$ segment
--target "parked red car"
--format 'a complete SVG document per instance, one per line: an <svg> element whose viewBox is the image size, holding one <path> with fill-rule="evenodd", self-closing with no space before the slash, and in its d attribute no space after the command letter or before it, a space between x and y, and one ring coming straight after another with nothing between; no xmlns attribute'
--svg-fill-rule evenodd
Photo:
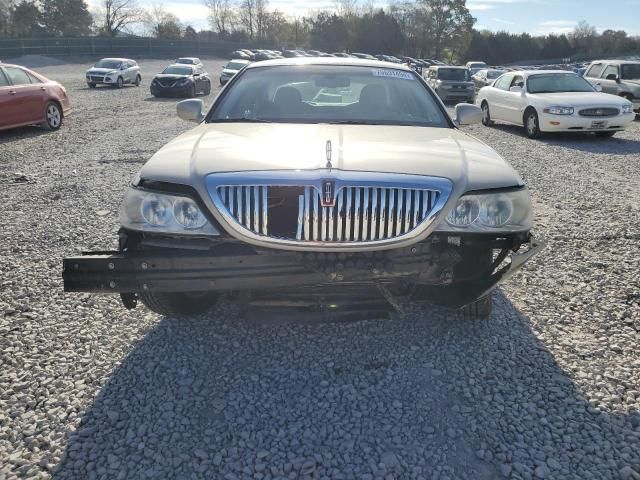
<svg viewBox="0 0 640 480"><path fill-rule="evenodd" d="M48 130L56 130L60 128L64 119L71 111L69 100L65 88L58 83L22 66L0 63L0 130L29 125L39 125Z"/></svg>

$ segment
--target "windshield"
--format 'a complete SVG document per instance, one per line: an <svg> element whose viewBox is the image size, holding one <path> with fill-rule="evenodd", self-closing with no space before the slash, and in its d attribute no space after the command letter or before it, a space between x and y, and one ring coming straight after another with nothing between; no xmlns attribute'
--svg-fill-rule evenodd
<svg viewBox="0 0 640 480"><path fill-rule="evenodd" d="M460 68L439 68L438 71L438 79L443 80L461 81L465 81L469 79L469 75L467 70Z"/></svg>
<svg viewBox="0 0 640 480"><path fill-rule="evenodd" d="M261 121L291 123L335 123L389 125L406 125L448 127L447 119L430 92L414 73L403 70L354 66L316 65L302 66L293 65L247 69L213 108L206 120L210 122L241 121Z"/></svg>
<svg viewBox="0 0 640 480"><path fill-rule="evenodd" d="M101 60L95 64L96 69L97 68L102 68L119 69L122 63L121 61L117 60L110 60L104 59L106 60Z"/></svg>
<svg viewBox="0 0 640 480"><path fill-rule="evenodd" d="M621 78L627 80L640 80L640 64L623 64L621 67Z"/></svg>
<svg viewBox="0 0 640 480"><path fill-rule="evenodd" d="M488 70L487 73L487 78L490 79L495 79L497 78L505 72L504 70Z"/></svg>
<svg viewBox="0 0 640 480"><path fill-rule="evenodd" d="M161 72L164 74L185 75L191 75L192 73L192 67L187 67L171 66L166 68Z"/></svg>
<svg viewBox="0 0 640 480"><path fill-rule="evenodd" d="M235 71L242 69L246 64L246 63L230 61L226 66L225 69L233 70L237 70Z"/></svg>
<svg viewBox="0 0 640 480"><path fill-rule="evenodd" d="M574 74L542 74L530 76L527 83L527 89L529 93L545 93L568 92L594 92L593 87L584 79Z"/></svg>

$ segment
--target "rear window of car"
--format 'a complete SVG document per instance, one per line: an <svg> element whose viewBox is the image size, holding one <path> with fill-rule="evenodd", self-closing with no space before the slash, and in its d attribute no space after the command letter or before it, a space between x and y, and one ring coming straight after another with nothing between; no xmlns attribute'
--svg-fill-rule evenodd
<svg viewBox="0 0 640 480"><path fill-rule="evenodd" d="M316 124L327 123L423 126L450 127L445 114L432 94L413 72L398 69L326 65L291 66L287 65L246 69L214 106L207 118L207 122L239 122L243 121Z"/></svg>
<svg viewBox="0 0 640 480"><path fill-rule="evenodd" d="M640 64L621 64L621 78L625 80L640 80Z"/></svg>
<svg viewBox="0 0 640 480"><path fill-rule="evenodd" d="M29 75L24 71L18 68L10 67L5 67L5 71L10 80L13 85L19 85L32 84Z"/></svg>
<svg viewBox="0 0 640 480"><path fill-rule="evenodd" d="M189 58L180 58L178 59L177 59L176 63L189 64L193 64L195 63L194 60L193 60Z"/></svg>
<svg viewBox="0 0 640 480"><path fill-rule="evenodd" d="M2 71L0 69L0 87L7 86L9 86L9 84L8 80Z"/></svg>
<svg viewBox="0 0 640 480"><path fill-rule="evenodd" d="M505 72L502 70L488 70L487 73L487 78L491 79L495 79L497 78Z"/></svg>
<svg viewBox="0 0 640 480"><path fill-rule="evenodd" d="M464 81L469 79L469 74L466 69L456 68L438 68L437 78L441 80L460 81Z"/></svg>

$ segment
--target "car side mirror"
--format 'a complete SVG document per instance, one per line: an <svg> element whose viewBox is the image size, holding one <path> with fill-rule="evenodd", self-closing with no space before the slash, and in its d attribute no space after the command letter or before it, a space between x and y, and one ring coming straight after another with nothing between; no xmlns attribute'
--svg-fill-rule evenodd
<svg viewBox="0 0 640 480"><path fill-rule="evenodd" d="M616 74L612 73L613 74L608 74L605 78L606 80L610 80L618 82L619 80L618 76Z"/></svg>
<svg viewBox="0 0 640 480"><path fill-rule="evenodd" d="M120 70L126 70L127 68L127 66L125 65L121 65L120 68Z"/></svg>
<svg viewBox="0 0 640 480"><path fill-rule="evenodd" d="M190 99L179 102L177 105L177 113L178 117L186 121L190 121L192 122L199 123L203 121L205 117L203 112L204 108L204 103L199 99Z"/></svg>
<svg viewBox="0 0 640 480"><path fill-rule="evenodd" d="M482 118L482 110L478 107L474 105L466 103L460 103L455 106L455 123L459 126L471 125L476 124L481 122Z"/></svg>
<svg viewBox="0 0 640 480"><path fill-rule="evenodd" d="M523 88L520 86L513 86L508 90L511 92L517 93L521 93L523 92Z"/></svg>
<svg viewBox="0 0 640 480"><path fill-rule="evenodd" d="M594 87L597 92L602 92L602 86L600 85L595 85L595 87Z"/></svg>

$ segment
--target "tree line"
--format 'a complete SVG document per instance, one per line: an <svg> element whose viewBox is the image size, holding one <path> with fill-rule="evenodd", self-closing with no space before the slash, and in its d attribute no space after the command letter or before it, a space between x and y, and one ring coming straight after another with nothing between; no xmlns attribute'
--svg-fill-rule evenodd
<svg viewBox="0 0 640 480"><path fill-rule="evenodd" d="M552 34L541 36L503 32L481 31L474 28L476 20L471 14L464 0L393 0L387 8L376 8L370 3L362 5L356 0L335 0L334 8L301 16L290 16L269 6L269 0L202 0L207 8L209 30L196 31L191 25L184 25L177 16L158 4L142 9L135 0L100 0L98 7L90 10L85 0L0 0L0 37L80 36L85 35L115 36L128 35L150 36L163 39L198 38L205 40L220 39L273 48L308 48L331 52L341 51L394 54L456 62L471 60L483 60L490 64L505 64L528 59L587 58L636 53L640 50L640 37L634 37L621 30L606 30L599 34L594 27L583 21L569 34Z"/></svg>

